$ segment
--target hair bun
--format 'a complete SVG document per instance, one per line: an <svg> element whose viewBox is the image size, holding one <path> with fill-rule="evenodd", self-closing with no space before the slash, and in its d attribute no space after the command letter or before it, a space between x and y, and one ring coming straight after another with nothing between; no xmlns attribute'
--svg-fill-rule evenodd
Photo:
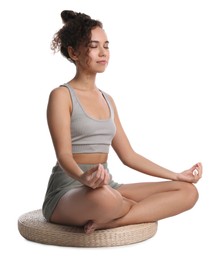
<svg viewBox="0 0 218 260"><path fill-rule="evenodd" d="M61 17L63 22L66 23L71 20L73 20L77 18L85 20L83 19L90 19L90 16L87 15L82 13L78 13L70 10L65 10L61 12Z"/></svg>
<svg viewBox="0 0 218 260"><path fill-rule="evenodd" d="M67 10L65 10L61 12L61 17L63 22L66 23L70 20L74 19L76 17L76 13L73 11Z"/></svg>

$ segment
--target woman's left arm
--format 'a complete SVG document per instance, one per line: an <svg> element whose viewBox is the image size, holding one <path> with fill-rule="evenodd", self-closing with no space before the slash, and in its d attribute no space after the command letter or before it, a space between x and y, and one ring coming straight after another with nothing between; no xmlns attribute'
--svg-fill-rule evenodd
<svg viewBox="0 0 218 260"><path fill-rule="evenodd" d="M112 146L115 151L122 162L127 166L133 169L148 175L165 179L174 180L184 181L192 183L196 183L200 179L202 175L202 167L201 163L198 163L191 167L191 168L180 173L176 173L165 168L153 162L139 154L134 151L127 137L119 119L118 113L114 102L111 97L111 103L113 104L114 112L114 118L117 130L112 142Z"/></svg>

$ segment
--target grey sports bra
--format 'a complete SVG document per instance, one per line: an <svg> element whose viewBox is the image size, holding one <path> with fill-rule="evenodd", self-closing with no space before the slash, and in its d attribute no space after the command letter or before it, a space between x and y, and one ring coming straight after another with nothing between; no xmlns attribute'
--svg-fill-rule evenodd
<svg viewBox="0 0 218 260"><path fill-rule="evenodd" d="M114 121L114 111L110 103L106 93L102 91L101 92L107 103L110 110L110 117L105 120L98 120L91 117L87 115L79 101L74 90L70 85L66 83L67 84L61 85L67 87L70 93L73 106L73 110L71 116L71 128L72 150L73 153L108 153L111 143L116 131L116 127Z"/></svg>

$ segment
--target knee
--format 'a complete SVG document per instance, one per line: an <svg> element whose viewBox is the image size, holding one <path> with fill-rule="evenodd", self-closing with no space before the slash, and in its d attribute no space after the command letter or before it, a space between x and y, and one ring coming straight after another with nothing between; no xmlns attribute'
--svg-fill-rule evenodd
<svg viewBox="0 0 218 260"><path fill-rule="evenodd" d="M195 204L197 201L199 197L199 194L197 189L194 184L190 183L182 183L182 188L186 197L186 200L189 208L192 208Z"/></svg>
<svg viewBox="0 0 218 260"><path fill-rule="evenodd" d="M123 199L122 195L117 191L111 188L110 186L105 185L101 187L91 191L88 195L87 198L94 208L97 209L98 212L102 212L103 214L104 215L109 217L109 218L116 215L122 207Z"/></svg>

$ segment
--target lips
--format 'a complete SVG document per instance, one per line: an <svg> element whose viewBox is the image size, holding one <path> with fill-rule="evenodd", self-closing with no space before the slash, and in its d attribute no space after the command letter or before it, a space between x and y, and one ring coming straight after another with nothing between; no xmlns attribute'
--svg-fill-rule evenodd
<svg viewBox="0 0 218 260"><path fill-rule="evenodd" d="M98 64L105 65L107 64L107 61L105 60L100 60L102 61L97 61Z"/></svg>

